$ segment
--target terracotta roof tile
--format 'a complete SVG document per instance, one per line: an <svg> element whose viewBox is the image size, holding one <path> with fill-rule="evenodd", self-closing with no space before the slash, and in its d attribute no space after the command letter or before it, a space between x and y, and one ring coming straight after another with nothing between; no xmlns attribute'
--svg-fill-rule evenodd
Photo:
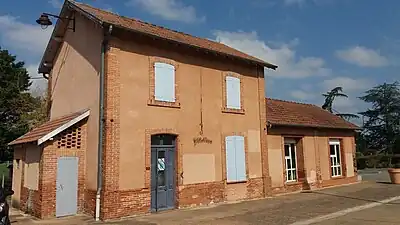
<svg viewBox="0 0 400 225"><path fill-rule="evenodd" d="M78 117L88 111L89 110L84 110L82 111L77 112L57 118L56 118L41 125L33 129L29 132L9 143L9 145L13 145L32 142L38 141L41 138L67 123Z"/></svg>
<svg viewBox="0 0 400 225"><path fill-rule="evenodd" d="M199 48L212 51L218 53L239 58L243 60L247 60L272 69L276 69L277 66L269 63L257 58L237 50L221 43L216 42L203 38L196 37L191 35L169 29L159 26L144 22L137 19L129 18L125 17L106 11L96 8L86 4L80 3L74 1L70 1L70 3L91 16L101 21L121 27L125 29L131 30L165 39L167 40L179 42L179 43Z"/></svg>
<svg viewBox="0 0 400 225"><path fill-rule="evenodd" d="M267 121L273 125L303 126L308 127L334 128L343 129L360 129L358 126L345 120L340 117L333 114L315 105L309 104L299 103L281 100L266 98L267 112Z"/></svg>

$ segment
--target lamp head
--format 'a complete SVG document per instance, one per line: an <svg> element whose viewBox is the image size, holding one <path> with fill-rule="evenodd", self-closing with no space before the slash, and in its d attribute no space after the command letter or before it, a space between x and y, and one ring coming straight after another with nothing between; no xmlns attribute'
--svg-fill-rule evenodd
<svg viewBox="0 0 400 225"><path fill-rule="evenodd" d="M52 23L48 16L49 15L41 14L41 16L36 21L40 26L41 24L42 29L46 29L47 27L52 25Z"/></svg>

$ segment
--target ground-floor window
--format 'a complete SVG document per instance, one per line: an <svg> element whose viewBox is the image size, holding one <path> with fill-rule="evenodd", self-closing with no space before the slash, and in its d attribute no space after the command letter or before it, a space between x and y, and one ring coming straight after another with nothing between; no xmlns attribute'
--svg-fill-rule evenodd
<svg viewBox="0 0 400 225"><path fill-rule="evenodd" d="M340 141L338 140L331 140L329 141L330 155L331 175L333 177L335 177L342 176L341 161L341 154Z"/></svg>
<svg viewBox="0 0 400 225"><path fill-rule="evenodd" d="M285 139L284 149L285 153L285 156L286 182L293 182L297 181L297 166L296 147L296 141L293 139Z"/></svg>

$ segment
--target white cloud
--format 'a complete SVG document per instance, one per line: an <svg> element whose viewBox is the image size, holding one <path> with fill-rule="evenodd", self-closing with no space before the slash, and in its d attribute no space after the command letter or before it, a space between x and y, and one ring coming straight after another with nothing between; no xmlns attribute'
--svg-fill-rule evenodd
<svg viewBox="0 0 400 225"><path fill-rule="evenodd" d="M372 84L369 80L365 79L355 79L348 77L335 77L335 78L324 80L322 83L322 87L327 91L339 86L342 87L344 92L362 91L366 90L372 86Z"/></svg>
<svg viewBox="0 0 400 225"><path fill-rule="evenodd" d="M20 22L19 18L8 15L0 16L0 43L2 47L17 53L18 60L22 60L30 62L25 66L31 78L32 77L42 77L37 73L38 63L30 63L39 61L41 56L44 51L50 37L53 28L50 27L43 31L39 25ZM30 92L36 95L43 94L47 87L47 81L44 79L33 79L32 84L30 88Z"/></svg>
<svg viewBox="0 0 400 225"><path fill-rule="evenodd" d="M333 103L333 107L338 109L347 109L352 108L354 107L354 103L351 98L339 97L335 98L335 99ZM339 111L342 112L341 110Z"/></svg>
<svg viewBox="0 0 400 225"><path fill-rule="evenodd" d="M57 9L60 9L62 7L63 3L63 1L61 0L48 0L48 3L52 5L51 6Z"/></svg>
<svg viewBox="0 0 400 225"><path fill-rule="evenodd" d="M277 72L266 71L266 74L271 76L291 78L302 78L312 76L322 76L329 75L331 71L329 68L325 67L325 62L322 58L314 57L298 57L296 54L295 47L298 43L298 38L286 44L284 43L275 43L267 45L267 43L262 40L260 40L256 32L238 32L218 31L214 31L213 34L215 37L216 41L220 42L244 52L248 54L259 58L278 66Z"/></svg>
<svg viewBox="0 0 400 225"><path fill-rule="evenodd" d="M139 5L151 14L157 16L159 16L164 19L174 21L179 21L187 23L202 22L206 20L205 16L199 17L196 12L196 9L192 6L183 4L180 0L130 0L126 5L133 6Z"/></svg>
<svg viewBox="0 0 400 225"><path fill-rule="evenodd" d="M344 93L348 95L348 98L342 97L338 97L334 99L333 108L336 113L357 113L361 111L365 110L366 104L357 97L361 96L363 92L367 90L373 86L373 82L367 79L359 79L348 77L340 76L324 80L320 83L313 83L299 84L295 85L300 89L288 92L287 98L297 101L305 102L321 106L325 100L322 94L338 86L344 87L343 88Z"/></svg>
<svg viewBox="0 0 400 225"><path fill-rule="evenodd" d="M342 60L347 62L353 64L363 67L380 67L385 66L389 64L389 60L384 56L383 56L377 51L361 46L356 46L350 48L336 51L336 56Z"/></svg>
<svg viewBox="0 0 400 225"><path fill-rule="evenodd" d="M47 89L47 80L43 78L44 79L31 79L32 83L32 84L29 91L34 95L36 96L45 94L45 92ZM31 65L27 65L26 68L30 77L33 78L42 78L42 74L38 74L38 64L29 64Z"/></svg>
<svg viewBox="0 0 400 225"><path fill-rule="evenodd" d="M334 88L339 86L343 87L343 92L349 96L348 98L342 97L338 97L334 99L333 107L337 112L344 113L357 113L365 110L368 104L357 98L360 96L374 85L374 82L370 80L362 78L358 79L353 78L349 77L334 77L336 78L328 79L323 81L320 86L323 90L324 93ZM356 120L352 122L358 122Z"/></svg>
<svg viewBox="0 0 400 225"><path fill-rule="evenodd" d="M302 90L295 90L290 92L291 97L292 97L298 100L304 101L308 101L314 99L316 97L314 93L309 92Z"/></svg>
<svg viewBox="0 0 400 225"><path fill-rule="evenodd" d="M365 110L366 108L366 103L363 102L355 97L343 98L345 97L338 97L337 99L336 97L333 103L333 108L335 111L335 113L349 113L356 114Z"/></svg>
<svg viewBox="0 0 400 225"><path fill-rule="evenodd" d="M10 49L21 50L26 54L37 55L43 53L51 34L53 28L49 27L44 30L37 24L27 24L20 21L15 17L8 15L0 16L0 43L5 43L5 46Z"/></svg>

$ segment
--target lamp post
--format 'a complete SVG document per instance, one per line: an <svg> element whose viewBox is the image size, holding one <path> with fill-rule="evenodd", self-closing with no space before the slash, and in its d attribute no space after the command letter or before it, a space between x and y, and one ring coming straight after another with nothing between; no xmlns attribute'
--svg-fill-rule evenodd
<svg viewBox="0 0 400 225"><path fill-rule="evenodd" d="M41 25L42 29L46 29L47 27L52 25L53 24L49 17L49 16L57 18L63 21L68 21L68 22L72 20L73 24L72 23L72 28L69 27L68 29L74 30L72 31L75 32L75 18L63 17L58 16L53 14L47 13L42 13L41 15L36 21L37 24Z"/></svg>

